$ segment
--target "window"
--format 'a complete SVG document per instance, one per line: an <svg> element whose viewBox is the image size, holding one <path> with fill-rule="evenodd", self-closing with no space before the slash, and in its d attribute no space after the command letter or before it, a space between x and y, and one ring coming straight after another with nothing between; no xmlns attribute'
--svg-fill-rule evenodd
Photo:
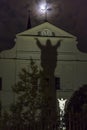
<svg viewBox="0 0 87 130"><path fill-rule="evenodd" d="M59 77L55 77L55 86L56 90L60 89L60 78Z"/></svg>
<svg viewBox="0 0 87 130"><path fill-rule="evenodd" d="M44 29L43 31L42 29L41 35L44 36L52 36L52 32L48 29Z"/></svg>
<svg viewBox="0 0 87 130"><path fill-rule="evenodd" d="M0 92L2 89L2 78L0 76Z"/></svg>

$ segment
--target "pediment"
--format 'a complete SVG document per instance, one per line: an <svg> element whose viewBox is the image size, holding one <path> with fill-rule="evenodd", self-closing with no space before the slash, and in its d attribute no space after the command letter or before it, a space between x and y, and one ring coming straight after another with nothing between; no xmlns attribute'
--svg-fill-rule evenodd
<svg viewBox="0 0 87 130"><path fill-rule="evenodd" d="M37 26L27 30L21 33L19 33L15 36L50 36L53 37L51 36L56 37L64 37L77 38L75 36L57 27L47 22L44 23Z"/></svg>

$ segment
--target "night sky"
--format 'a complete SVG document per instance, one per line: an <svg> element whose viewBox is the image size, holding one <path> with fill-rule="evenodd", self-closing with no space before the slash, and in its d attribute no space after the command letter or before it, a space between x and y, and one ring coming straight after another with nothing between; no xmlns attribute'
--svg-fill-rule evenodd
<svg viewBox="0 0 87 130"><path fill-rule="evenodd" d="M15 35L20 32L24 31L27 29L28 13L29 15L28 10L30 10L31 22L32 27L33 27L40 24L44 22L44 14L41 12L39 10L40 4L45 0L0 0L0 51L8 49L13 47L15 43L14 42ZM47 14L47 21L70 33L76 36L77 36L79 42L77 46L80 51L87 52L87 0L47 0L48 9Z"/></svg>

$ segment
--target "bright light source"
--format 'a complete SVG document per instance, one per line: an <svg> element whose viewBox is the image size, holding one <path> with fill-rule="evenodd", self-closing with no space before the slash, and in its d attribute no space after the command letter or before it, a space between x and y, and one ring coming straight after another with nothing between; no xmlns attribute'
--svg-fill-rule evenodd
<svg viewBox="0 0 87 130"><path fill-rule="evenodd" d="M41 5L40 3L40 9L42 13L45 13L47 11L47 7L46 3L42 3Z"/></svg>
<svg viewBox="0 0 87 130"><path fill-rule="evenodd" d="M60 124L59 128L63 130L66 130L66 126L64 120L65 108L65 106L67 99L62 99L64 98L58 99L60 98L57 99L59 103L60 113Z"/></svg>
<svg viewBox="0 0 87 130"><path fill-rule="evenodd" d="M47 3L47 1L46 0L42 0L41 2L36 5L38 6L35 6L33 10L34 12L34 14L36 14L38 19L40 19L40 18L45 20L46 21L47 21L49 17L50 17L52 13L48 13L52 10L52 5Z"/></svg>
<svg viewBox="0 0 87 130"><path fill-rule="evenodd" d="M41 10L44 11L46 10L46 4L44 4L40 6Z"/></svg>

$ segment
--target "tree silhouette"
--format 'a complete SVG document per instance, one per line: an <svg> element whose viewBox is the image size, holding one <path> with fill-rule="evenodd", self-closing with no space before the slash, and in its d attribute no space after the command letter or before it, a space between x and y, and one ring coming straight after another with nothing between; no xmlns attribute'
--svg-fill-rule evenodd
<svg viewBox="0 0 87 130"><path fill-rule="evenodd" d="M67 108L65 118L66 116L66 122L67 128L68 130L70 120L74 120L72 121L76 122L74 121L75 119L76 116L76 121L80 123L80 124L77 124L79 128L79 125L81 126L82 123L82 126L85 125L83 126L87 128L87 121L86 123L87 117L87 85L82 85L84 86L80 87L80 89L76 91L75 92L72 96L68 104L67 103ZM82 117L80 120L79 116L79 114L81 118Z"/></svg>
<svg viewBox="0 0 87 130"><path fill-rule="evenodd" d="M38 69L38 67L32 59L31 60L30 64L30 68L29 70L31 71L27 71L24 67L19 74L19 81L12 87L13 91L16 95L16 99L15 104L11 105L10 112L11 112L10 116L12 124L14 125L14 124L18 125L23 124L29 124L33 122L38 121L40 120L40 116L42 103L42 92L40 87L39 86L38 82L40 79L41 73Z"/></svg>
<svg viewBox="0 0 87 130"><path fill-rule="evenodd" d="M80 87L80 89L75 92L71 98L67 106L67 110L71 110L73 107L74 112L78 112L82 111L83 107L83 105L87 103L87 85L82 85L84 86Z"/></svg>

